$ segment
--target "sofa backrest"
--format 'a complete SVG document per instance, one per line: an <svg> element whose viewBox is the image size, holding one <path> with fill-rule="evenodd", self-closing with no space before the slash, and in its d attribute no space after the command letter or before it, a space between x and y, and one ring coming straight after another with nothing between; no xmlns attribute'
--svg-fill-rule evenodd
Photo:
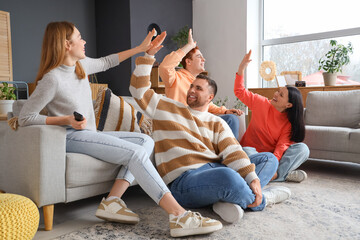
<svg viewBox="0 0 360 240"><path fill-rule="evenodd" d="M349 91L317 91L309 92L306 100L305 123L307 125L332 126L343 127L356 128L360 128L360 90L351 90Z"/></svg>

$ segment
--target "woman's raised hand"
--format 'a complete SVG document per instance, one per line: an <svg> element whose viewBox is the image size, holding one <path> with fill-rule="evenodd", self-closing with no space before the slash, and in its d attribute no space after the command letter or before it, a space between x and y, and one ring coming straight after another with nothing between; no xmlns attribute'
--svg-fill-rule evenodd
<svg viewBox="0 0 360 240"><path fill-rule="evenodd" d="M145 52L149 50L152 46L152 44L151 40L154 35L155 35L156 31L154 28L153 30L148 33L146 37L140 45L138 46L139 52Z"/></svg>
<svg viewBox="0 0 360 240"><path fill-rule="evenodd" d="M242 61L239 66L237 74L241 76L245 75L244 74L244 72L249 63L253 60L250 59L251 55L251 49L244 57L242 60Z"/></svg>
<svg viewBox="0 0 360 240"><path fill-rule="evenodd" d="M151 42L151 47L145 52L150 55L155 55L163 46L162 44L167 34L165 30L164 32L163 32L159 35Z"/></svg>

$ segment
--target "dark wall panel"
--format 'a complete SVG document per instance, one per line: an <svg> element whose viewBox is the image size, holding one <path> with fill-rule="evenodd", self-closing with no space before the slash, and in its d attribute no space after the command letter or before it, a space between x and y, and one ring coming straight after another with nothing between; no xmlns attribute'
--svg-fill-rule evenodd
<svg viewBox="0 0 360 240"><path fill-rule="evenodd" d="M131 46L130 41L130 16L129 1L109 0L104 1L102 0L96 0L95 3L96 20L97 52L98 57L100 57L130 49ZM97 75L99 82L108 83L111 90L117 95L129 95L129 81L131 74L131 60L129 59L119 64L120 65L105 72L99 73Z"/></svg>
<svg viewBox="0 0 360 240"><path fill-rule="evenodd" d="M87 41L86 48L87 56L96 57L96 38L94 0L64 0L60 1L50 0L0 0L0 10L10 12L11 33L12 43L13 71L14 80L19 81L34 82L39 65L40 59L42 39L47 23L54 21L69 21L74 23L81 33L83 38Z"/></svg>

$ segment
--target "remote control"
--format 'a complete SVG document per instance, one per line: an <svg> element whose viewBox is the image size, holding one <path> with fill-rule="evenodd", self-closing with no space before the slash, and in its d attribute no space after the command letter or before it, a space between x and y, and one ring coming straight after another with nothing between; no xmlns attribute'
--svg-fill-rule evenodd
<svg viewBox="0 0 360 240"><path fill-rule="evenodd" d="M76 121L83 121L84 118L83 115L75 111L74 110L74 114L73 112Z"/></svg>

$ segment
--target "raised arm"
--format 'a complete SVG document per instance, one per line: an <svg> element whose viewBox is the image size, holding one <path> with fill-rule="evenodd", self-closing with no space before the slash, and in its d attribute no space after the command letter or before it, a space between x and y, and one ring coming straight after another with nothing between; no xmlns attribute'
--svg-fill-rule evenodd
<svg viewBox="0 0 360 240"><path fill-rule="evenodd" d="M154 116L156 109L158 103L163 96L155 93L150 87L151 86L150 77L152 66L155 60L154 56L162 47L162 43L166 36L166 32L164 32L155 38L152 42L151 46L144 57L138 57L135 62L136 66L134 71L132 75L129 89L131 94L134 98L138 104L147 115L152 118Z"/></svg>
<svg viewBox="0 0 360 240"><path fill-rule="evenodd" d="M256 107L257 103L261 103L267 99L262 96L258 95L251 92L246 89L244 83L244 73L246 68L251 61L251 49L244 57L242 61L239 65L238 71L236 75L234 86L234 92L235 96L247 106L251 109L255 109L253 108Z"/></svg>
<svg viewBox="0 0 360 240"><path fill-rule="evenodd" d="M146 37L140 45L128 50L127 50L117 53L118 54L119 62L121 62L135 55L136 54L143 52L147 52L152 46L152 42L151 40L153 36L154 36L156 32L154 28L153 30L148 33Z"/></svg>
<svg viewBox="0 0 360 240"><path fill-rule="evenodd" d="M170 87L181 77L177 76L177 72L175 68L177 67L185 55L189 52L194 48L196 47L196 43L193 39L192 34L192 30L190 29L189 28L188 43L181 48L176 51L174 51L165 57L159 67L159 73L161 78L166 86L170 88Z"/></svg>
<svg viewBox="0 0 360 240"><path fill-rule="evenodd" d="M99 58L91 58L87 57L84 59L80 60L81 63L85 70L85 71L88 75L108 70L109 69L118 65L123 61L141 52L146 52L150 49L151 49L153 44L151 40L154 34L155 34L155 30L154 29L148 33L146 37L140 45L131 49L127 50L117 53L109 55L105 57Z"/></svg>

